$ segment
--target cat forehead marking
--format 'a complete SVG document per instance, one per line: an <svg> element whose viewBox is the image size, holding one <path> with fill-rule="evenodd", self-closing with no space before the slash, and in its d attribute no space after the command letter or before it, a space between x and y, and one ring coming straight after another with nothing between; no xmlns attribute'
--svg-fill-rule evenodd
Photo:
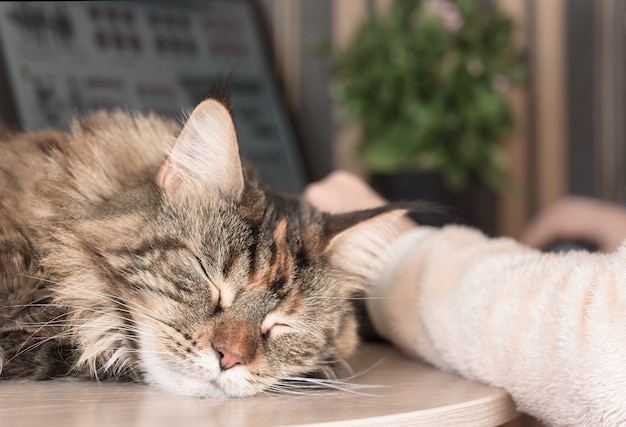
<svg viewBox="0 0 626 427"><path fill-rule="evenodd" d="M273 248L270 262L264 268L255 270L248 278L248 283L253 286L269 287L274 283L284 283L288 277L292 277L293 267L293 263L287 241L287 221L283 219L277 222L273 235Z"/></svg>

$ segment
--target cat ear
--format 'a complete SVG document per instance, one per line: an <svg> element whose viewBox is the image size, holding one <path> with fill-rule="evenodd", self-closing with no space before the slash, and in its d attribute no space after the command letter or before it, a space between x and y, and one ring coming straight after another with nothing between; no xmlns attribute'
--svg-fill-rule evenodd
<svg viewBox="0 0 626 427"><path fill-rule="evenodd" d="M224 105L214 99L207 99L199 104L192 112L177 140L169 156L161 167L156 178L157 184L171 195L188 194L193 194L200 190L204 192L213 191L236 200L240 198L244 188L244 181L234 125L230 114Z"/></svg>
<svg viewBox="0 0 626 427"><path fill-rule="evenodd" d="M343 269L368 281L374 278L381 268L385 250L400 233L398 223L407 210L402 208L385 207L332 216L325 224L325 233L329 238L325 251L332 263Z"/></svg>

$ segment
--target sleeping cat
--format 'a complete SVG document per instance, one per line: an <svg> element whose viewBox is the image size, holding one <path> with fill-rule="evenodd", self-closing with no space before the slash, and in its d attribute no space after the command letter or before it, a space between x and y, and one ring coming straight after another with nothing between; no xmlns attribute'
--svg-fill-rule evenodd
<svg viewBox="0 0 626 427"><path fill-rule="evenodd" d="M131 379L148 383L175 394L204 397L246 396L273 389L281 382L314 371L327 370L332 363L351 355L357 343L355 309L350 299L361 292L378 264L378 252L390 228L407 206L391 206L336 216L320 212L299 198L267 192L240 159L233 122L224 102L209 98L197 106L182 129L154 116L133 116L120 112L100 112L73 123L70 134L51 131L0 136L0 377L43 379L61 376Z"/></svg>

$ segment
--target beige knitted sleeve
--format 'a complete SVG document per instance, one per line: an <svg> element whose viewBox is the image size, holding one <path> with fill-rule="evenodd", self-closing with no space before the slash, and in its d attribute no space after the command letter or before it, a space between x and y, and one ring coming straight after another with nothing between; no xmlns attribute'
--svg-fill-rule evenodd
<svg viewBox="0 0 626 427"><path fill-rule="evenodd" d="M391 256L382 274L373 286L367 308L377 331L409 354L446 370L454 371L466 377L504 388L511 394L521 411L529 413L552 425L615 426L626 424L626 245L613 254L592 254L585 252L546 254L526 247L510 239L490 239L475 230L458 226L450 226L440 229L420 227L397 240L391 248Z"/></svg>

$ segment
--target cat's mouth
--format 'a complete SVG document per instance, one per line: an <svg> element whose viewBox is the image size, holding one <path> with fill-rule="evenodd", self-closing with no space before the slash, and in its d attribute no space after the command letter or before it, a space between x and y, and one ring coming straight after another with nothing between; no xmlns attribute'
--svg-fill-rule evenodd
<svg viewBox="0 0 626 427"><path fill-rule="evenodd" d="M183 372L164 366L159 366L151 365L146 371L146 382L163 390L178 395L201 398L216 398L245 397L253 395L258 393L239 375L233 375L235 372L221 373L217 372L217 377L210 379L212 373L208 372L199 375L197 372Z"/></svg>
<svg viewBox="0 0 626 427"><path fill-rule="evenodd" d="M216 385L214 381L204 379L178 372L175 370L160 366L152 366L146 368L146 382L169 393L185 396L204 398L224 398L229 397L226 392Z"/></svg>
<svg viewBox="0 0 626 427"><path fill-rule="evenodd" d="M145 382L170 393L185 396L203 398L221 398L250 396L259 393L246 378L250 375L244 366L238 366L225 371L220 368L218 358L212 354L196 355L194 359L181 359L174 355L165 354L156 350L153 339L147 334L140 334L140 344L139 353Z"/></svg>

